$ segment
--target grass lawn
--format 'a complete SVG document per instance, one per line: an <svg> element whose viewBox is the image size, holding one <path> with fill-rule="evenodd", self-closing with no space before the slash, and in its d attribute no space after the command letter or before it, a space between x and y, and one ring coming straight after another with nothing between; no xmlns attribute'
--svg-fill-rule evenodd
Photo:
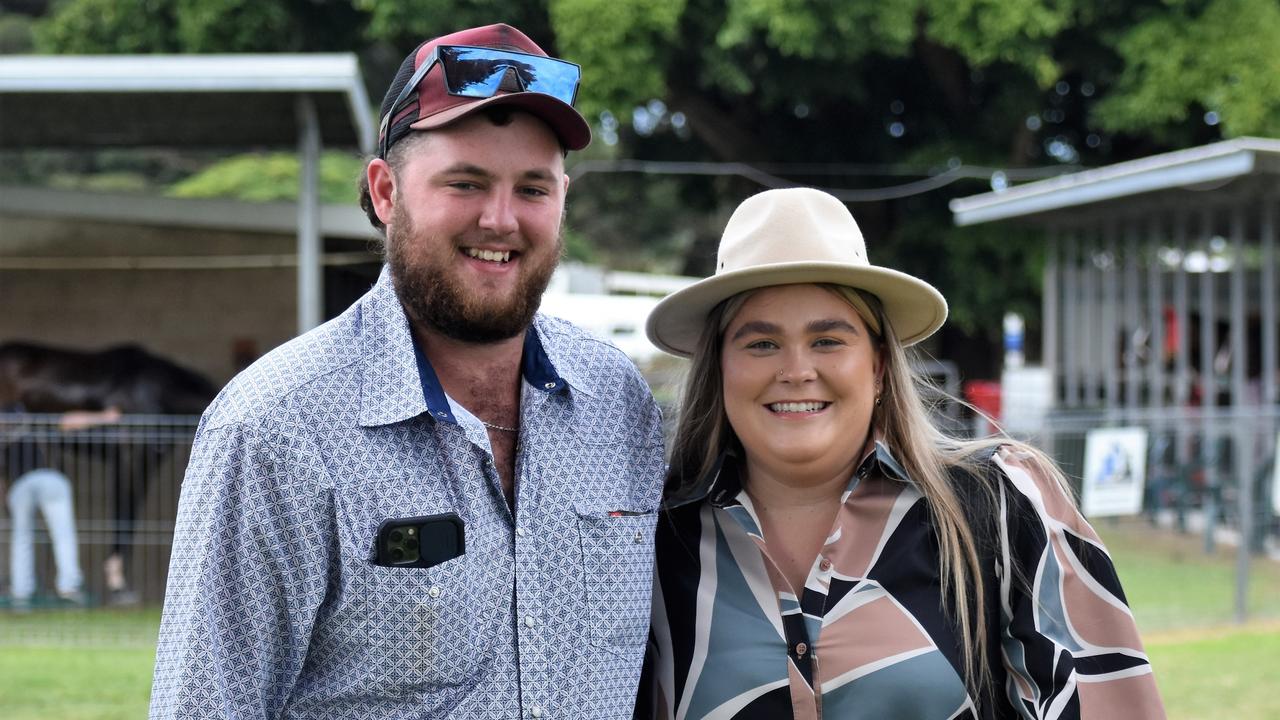
<svg viewBox="0 0 1280 720"><path fill-rule="evenodd" d="M1204 556L1199 538L1152 530L1139 522L1100 523L1098 528L1112 554L1147 645L1170 719L1219 717L1243 720L1280 718L1280 693L1275 690L1280 671L1280 564L1261 560L1254 562L1250 596L1251 625L1232 627L1235 551L1224 547L1216 556ZM95 611L46 611L17 616L0 611L0 703L4 720L108 720L146 717L159 612L155 609L129 612Z"/></svg>
<svg viewBox="0 0 1280 720"><path fill-rule="evenodd" d="M4 647L0 652L0 700L6 720L47 720L53 718L72 720L135 720L146 717L155 652L152 647L81 647Z"/></svg>
<svg viewBox="0 0 1280 720"><path fill-rule="evenodd" d="M1276 680L1280 673L1280 622L1248 628L1194 633L1187 631L1150 636L1147 648L1170 720L1197 720L1205 718L1228 718L1243 720L1280 718L1280 693L1276 693Z"/></svg>
<svg viewBox="0 0 1280 720"><path fill-rule="evenodd" d="M1214 555L1204 554L1202 536L1154 529L1138 519L1115 523L1101 519L1095 526L1111 554L1131 608L1143 634L1185 628L1218 627L1234 623L1236 548L1219 545ZM1250 620L1280 620L1280 563L1256 557L1251 566L1248 607Z"/></svg>
<svg viewBox="0 0 1280 720"><path fill-rule="evenodd" d="M159 610L103 610L83 611L37 611L22 616L0 611L0 706L4 720L133 720L146 717L159 621Z"/></svg>

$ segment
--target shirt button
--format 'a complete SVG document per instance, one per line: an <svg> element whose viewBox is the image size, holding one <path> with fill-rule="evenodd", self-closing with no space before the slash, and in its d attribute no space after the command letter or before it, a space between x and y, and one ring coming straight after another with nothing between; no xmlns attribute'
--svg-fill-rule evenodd
<svg viewBox="0 0 1280 720"><path fill-rule="evenodd" d="M518 536L523 537L526 535L526 530L522 527L517 527L515 532Z"/></svg>
<svg viewBox="0 0 1280 720"><path fill-rule="evenodd" d="M428 591L429 596L433 598L437 598L440 596L441 592L440 588L436 586L432 586Z"/></svg>
<svg viewBox="0 0 1280 720"><path fill-rule="evenodd" d="M542 714L542 709L538 706L532 706L530 709L530 715L534 718L541 718L543 713Z"/></svg>
<svg viewBox="0 0 1280 720"><path fill-rule="evenodd" d="M795 652L798 657L802 657L806 654L808 649L807 644L803 642L798 642L795 647Z"/></svg>
<svg viewBox="0 0 1280 720"><path fill-rule="evenodd" d="M533 616L526 616L525 623L526 627L532 628L536 625L536 621Z"/></svg>
<svg viewBox="0 0 1280 720"><path fill-rule="evenodd" d="M638 544L642 543L644 539L642 531L637 531L634 537L634 542Z"/></svg>
<svg viewBox="0 0 1280 720"><path fill-rule="evenodd" d="M819 565L820 570L827 571L831 569L832 565L831 561L827 558L823 557Z"/></svg>

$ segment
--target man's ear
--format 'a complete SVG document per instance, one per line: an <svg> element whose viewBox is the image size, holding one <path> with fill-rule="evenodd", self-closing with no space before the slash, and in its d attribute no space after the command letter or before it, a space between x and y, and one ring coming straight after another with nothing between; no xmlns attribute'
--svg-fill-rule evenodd
<svg viewBox="0 0 1280 720"><path fill-rule="evenodd" d="M393 170L384 159L376 158L369 163L366 169L366 174L371 201L377 215L384 225L389 224L393 215L395 190L395 178Z"/></svg>

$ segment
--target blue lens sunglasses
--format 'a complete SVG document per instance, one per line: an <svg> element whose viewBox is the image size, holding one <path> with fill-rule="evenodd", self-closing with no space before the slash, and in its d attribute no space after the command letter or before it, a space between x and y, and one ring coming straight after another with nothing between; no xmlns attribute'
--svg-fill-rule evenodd
<svg viewBox="0 0 1280 720"><path fill-rule="evenodd" d="M390 147L389 128L391 120L404 106L426 74L437 64L441 66L446 88L450 95L475 98L488 98L498 94L509 72L514 74L522 92L533 92L549 95L571 106L575 100L581 73L580 67L573 63L555 58L516 51L472 46L442 45L436 47L405 85L381 120L379 130L381 142L380 157L385 158Z"/></svg>

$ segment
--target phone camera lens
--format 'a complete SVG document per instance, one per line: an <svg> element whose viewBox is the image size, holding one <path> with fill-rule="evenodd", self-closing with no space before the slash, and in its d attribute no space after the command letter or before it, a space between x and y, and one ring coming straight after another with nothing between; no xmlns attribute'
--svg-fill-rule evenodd
<svg viewBox="0 0 1280 720"><path fill-rule="evenodd" d="M418 547L418 540L414 538L410 538L405 541L404 547L409 550L416 550Z"/></svg>
<svg viewBox="0 0 1280 720"><path fill-rule="evenodd" d="M389 536L392 541L398 543L402 540L403 536L402 532L399 530L393 530Z"/></svg>
<svg viewBox="0 0 1280 720"><path fill-rule="evenodd" d="M404 551L400 548L394 548L391 553L392 557L395 561L399 561L403 560L405 555Z"/></svg>

